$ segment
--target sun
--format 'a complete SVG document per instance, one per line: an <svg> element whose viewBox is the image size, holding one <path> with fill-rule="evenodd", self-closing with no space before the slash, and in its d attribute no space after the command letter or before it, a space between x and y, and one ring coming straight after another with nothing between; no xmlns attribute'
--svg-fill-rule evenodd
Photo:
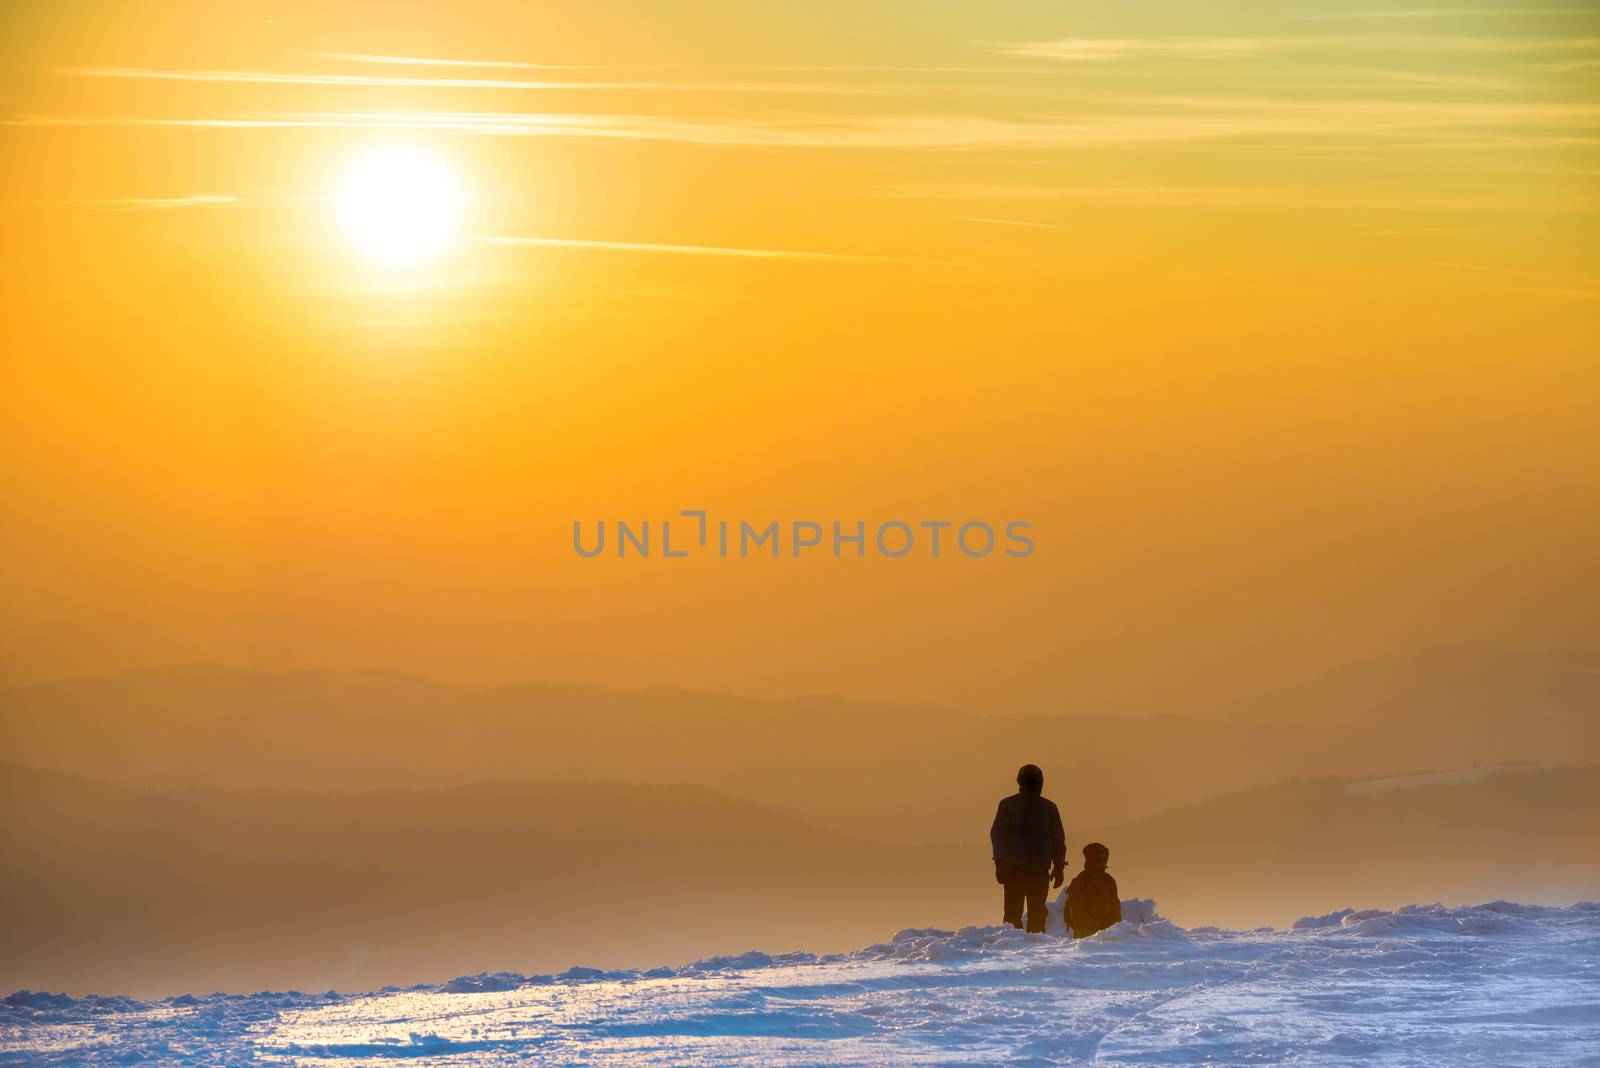
<svg viewBox="0 0 1600 1068"><path fill-rule="evenodd" d="M359 160L344 177L336 198L338 216L347 237L362 254L375 263L386 266L412 266L433 260L458 240L465 205L463 193L453 174L439 160L421 151L396 149L374 153Z"/></svg>

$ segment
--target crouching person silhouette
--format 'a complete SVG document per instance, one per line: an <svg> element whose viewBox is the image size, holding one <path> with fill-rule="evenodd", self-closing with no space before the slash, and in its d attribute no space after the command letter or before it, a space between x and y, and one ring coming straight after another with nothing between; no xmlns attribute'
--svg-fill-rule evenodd
<svg viewBox="0 0 1600 1068"><path fill-rule="evenodd" d="M1029 932L1044 932L1049 884L1059 888L1064 878L1066 847L1063 826L1057 805L1042 797L1043 773L1035 764L1024 765L1017 773L1018 792L1000 801L991 829L991 841L997 881L1004 886L1004 922L1018 928L1023 927L1022 916L1026 907Z"/></svg>
<svg viewBox="0 0 1600 1068"><path fill-rule="evenodd" d="M1109 849L1096 841L1084 847L1085 869L1074 878L1069 885L1064 917L1076 938L1088 937L1121 921L1120 903L1116 881L1107 871Z"/></svg>

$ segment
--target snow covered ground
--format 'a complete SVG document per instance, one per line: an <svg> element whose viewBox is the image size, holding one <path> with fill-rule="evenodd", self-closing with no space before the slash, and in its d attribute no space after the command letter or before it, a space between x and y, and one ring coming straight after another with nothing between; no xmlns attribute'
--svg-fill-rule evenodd
<svg viewBox="0 0 1600 1068"><path fill-rule="evenodd" d="M151 1004L118 997L75 998L19 992L0 1003L0 1063L340 1064L500 1064L517 1061L730 1064L1072 1062L1127 1064L1226 1063L1600 1065L1600 903L1561 908L1496 903L1473 907L1412 906L1394 911L1345 912L1303 920L1291 931L1183 930L1160 918L1147 901L1124 903L1124 923L1084 942L996 927L903 931L886 943L835 956L748 954L641 972L602 972L579 967L558 975L484 974L437 985L360 994L188 995Z"/></svg>

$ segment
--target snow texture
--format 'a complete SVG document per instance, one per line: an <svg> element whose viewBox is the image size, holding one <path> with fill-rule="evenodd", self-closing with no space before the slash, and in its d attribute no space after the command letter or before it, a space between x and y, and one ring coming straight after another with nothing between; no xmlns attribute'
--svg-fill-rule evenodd
<svg viewBox="0 0 1600 1068"><path fill-rule="evenodd" d="M1158 916L1151 901L1124 901L1123 923L1083 941L992 926L902 931L885 943L838 955L748 953L644 971L574 968L557 975L482 974L444 983L356 995L289 993L187 995L149 1003L126 998L18 992L0 1002L0 1064L329 1064L682 1063L705 1064L1055 1063L1164 1064L1600 1064L1600 903L1558 908L1497 902L1473 907L1410 906L1396 910L1348 910L1300 920L1291 931L1183 929Z"/></svg>

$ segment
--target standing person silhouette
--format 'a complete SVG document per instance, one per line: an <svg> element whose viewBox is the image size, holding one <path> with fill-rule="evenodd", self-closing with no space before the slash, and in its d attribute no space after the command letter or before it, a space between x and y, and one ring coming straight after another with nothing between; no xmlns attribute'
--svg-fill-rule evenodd
<svg viewBox="0 0 1600 1068"><path fill-rule="evenodd" d="M991 829L991 842L997 880L1004 888L1004 922L1021 929L1023 912L1026 907L1029 932L1044 932L1049 884L1059 888L1064 878L1066 847L1063 825L1056 804L1042 797L1043 771L1029 763L1017 772L1018 793L1001 799Z"/></svg>

